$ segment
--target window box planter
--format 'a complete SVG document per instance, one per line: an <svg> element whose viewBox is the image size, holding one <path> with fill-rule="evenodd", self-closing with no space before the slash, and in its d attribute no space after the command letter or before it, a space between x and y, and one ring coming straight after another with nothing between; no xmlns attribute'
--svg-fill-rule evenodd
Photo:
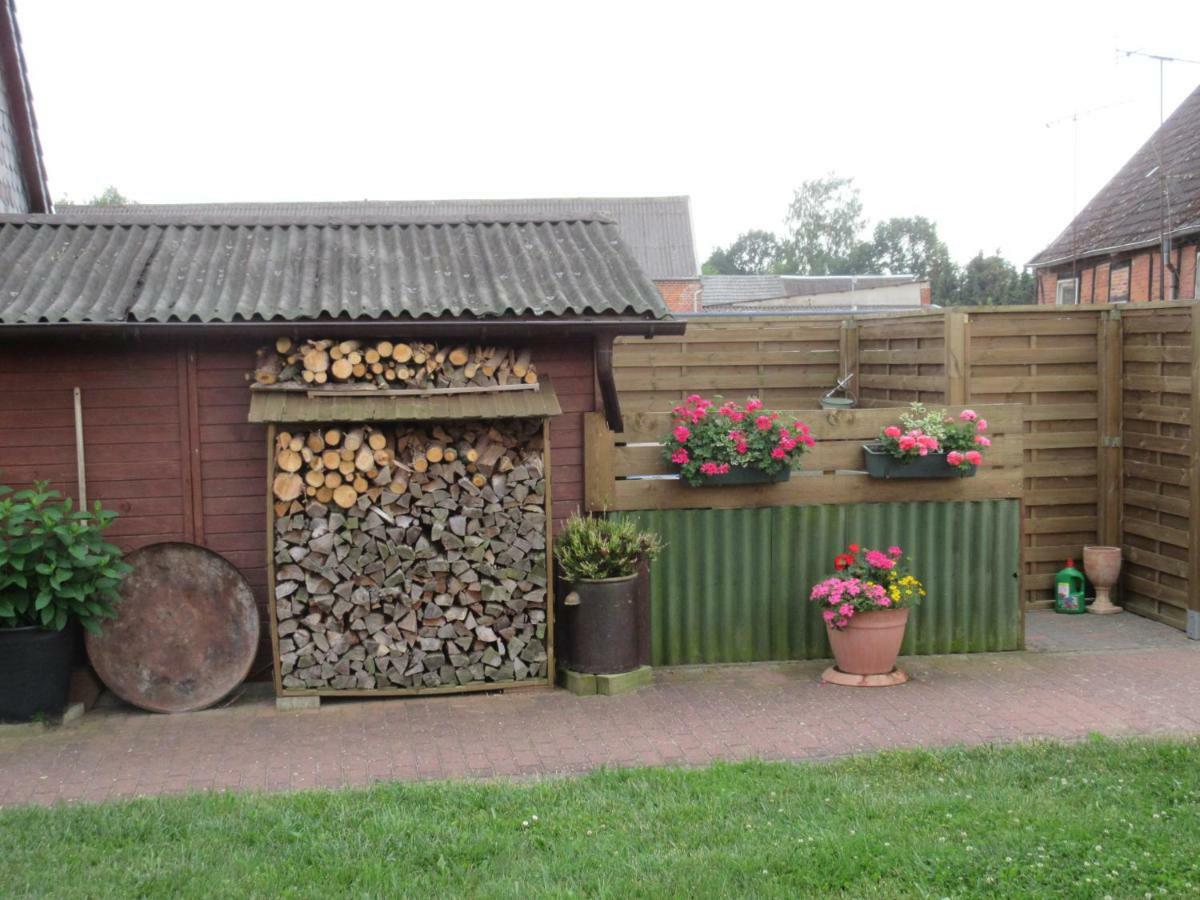
<svg viewBox="0 0 1200 900"><path fill-rule="evenodd" d="M768 473L759 469L739 467L735 467L726 473L706 477L701 484L690 486L697 487L713 487L747 485L769 484L786 482L790 479L791 469L786 467L782 472ZM684 484L691 484L684 479Z"/></svg>
<svg viewBox="0 0 1200 900"><path fill-rule="evenodd" d="M936 478L954 478L971 477L975 475L976 467L970 466L953 467L946 462L947 454L942 452L930 453L926 456L908 460L897 459L888 453L877 443L863 444L865 468L870 477L882 479L917 478L927 479Z"/></svg>

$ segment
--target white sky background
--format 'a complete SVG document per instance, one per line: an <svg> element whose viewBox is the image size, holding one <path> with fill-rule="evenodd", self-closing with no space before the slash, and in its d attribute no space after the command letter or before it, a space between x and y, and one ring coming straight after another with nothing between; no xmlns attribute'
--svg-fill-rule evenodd
<svg viewBox="0 0 1200 900"><path fill-rule="evenodd" d="M779 229L794 187L831 169L857 179L870 220L918 213L932 218L960 262L982 248L1024 262L1066 226L1072 212L1072 125L1044 123L1093 107L1120 104L1079 118L1078 206L1089 199L1159 124L1158 63L1117 57L1118 46L1200 59L1200 2L980 3L704 3L360 2L20 0L18 9L52 193L83 202L110 183L138 202L479 198L690 194L699 259L748 228ZM1165 73L1167 113L1200 82L1200 66L1172 64Z"/></svg>

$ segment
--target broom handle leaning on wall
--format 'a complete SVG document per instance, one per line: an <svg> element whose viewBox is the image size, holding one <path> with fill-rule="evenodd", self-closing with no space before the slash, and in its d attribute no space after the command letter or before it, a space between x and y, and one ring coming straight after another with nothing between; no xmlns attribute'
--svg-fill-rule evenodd
<svg viewBox="0 0 1200 900"><path fill-rule="evenodd" d="M84 442L83 419L81 390L78 386L73 389L74 401L74 415L76 454L79 506L80 511L86 511L87 505L86 471L84 451Z"/></svg>

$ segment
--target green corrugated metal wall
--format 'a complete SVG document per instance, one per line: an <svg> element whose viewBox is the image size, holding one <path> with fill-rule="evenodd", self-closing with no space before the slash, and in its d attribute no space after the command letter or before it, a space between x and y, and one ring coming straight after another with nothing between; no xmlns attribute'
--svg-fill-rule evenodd
<svg viewBox="0 0 1200 900"><path fill-rule="evenodd" d="M830 656L820 612L806 599L811 585L832 570L832 558L850 542L881 548L898 543L912 559L914 573L925 582L929 597L911 614L903 651L907 655L1020 649L1023 640L1018 590L1020 509L1015 499L977 502L902 503L738 509L637 511L622 514L661 534L668 546L651 571L654 665L821 658Z"/></svg>

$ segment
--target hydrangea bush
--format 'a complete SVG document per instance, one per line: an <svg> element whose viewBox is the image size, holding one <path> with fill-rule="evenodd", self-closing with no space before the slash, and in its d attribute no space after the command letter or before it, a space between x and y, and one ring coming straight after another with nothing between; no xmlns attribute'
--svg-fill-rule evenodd
<svg viewBox="0 0 1200 900"><path fill-rule="evenodd" d="M926 409L923 404L913 402L906 413L900 416L900 425L888 425L880 434L878 442L889 455L899 460L910 460L936 453L945 453L947 465L957 468L973 468L982 464L984 451L992 444L986 433L989 424L972 409L963 409L956 418L950 418L945 412Z"/></svg>
<svg viewBox="0 0 1200 900"><path fill-rule="evenodd" d="M694 485L702 485L709 478L727 473L736 468L759 470L769 475L776 475L789 468L799 468L800 458L814 443L807 425L800 421L785 422L780 413L766 410L758 398L749 398L744 405L728 401L718 404L693 393L683 404L672 409L675 417L670 435L664 442L664 457L678 467L682 478Z"/></svg>
<svg viewBox="0 0 1200 900"><path fill-rule="evenodd" d="M818 582L811 590L810 600L821 605L823 620L831 627L844 630L857 613L915 606L926 595L925 586L910 573L901 546L892 546L882 551L850 544L845 552L834 558L835 573Z"/></svg>

